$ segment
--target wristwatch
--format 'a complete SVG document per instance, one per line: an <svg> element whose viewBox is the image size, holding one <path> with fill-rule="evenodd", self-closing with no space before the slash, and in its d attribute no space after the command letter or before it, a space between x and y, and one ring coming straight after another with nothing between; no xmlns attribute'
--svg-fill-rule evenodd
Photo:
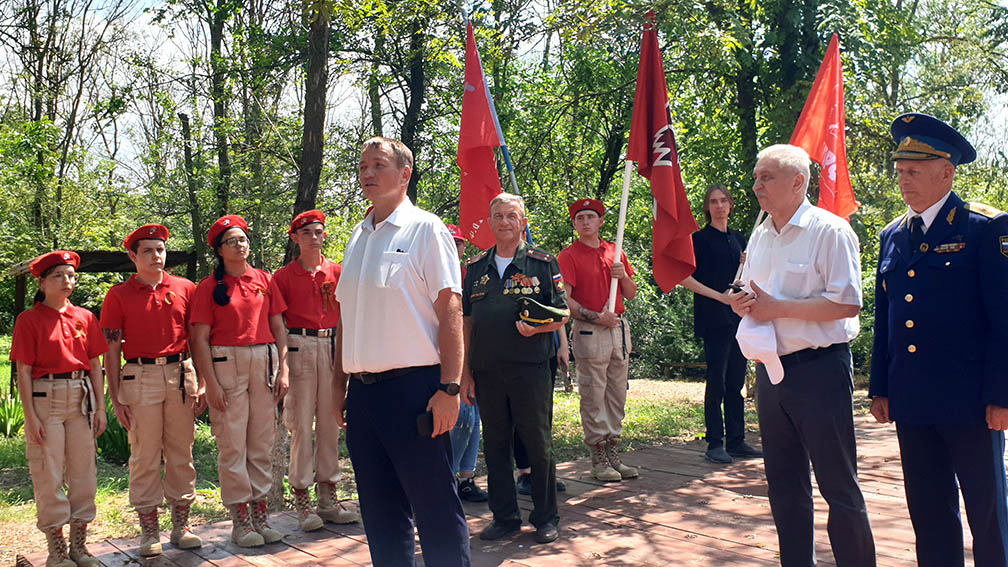
<svg viewBox="0 0 1008 567"><path fill-rule="evenodd" d="M440 383L438 387L439 390L444 392L451 396L455 396L459 394L460 390L460 385L455 382L449 382L447 383Z"/></svg>

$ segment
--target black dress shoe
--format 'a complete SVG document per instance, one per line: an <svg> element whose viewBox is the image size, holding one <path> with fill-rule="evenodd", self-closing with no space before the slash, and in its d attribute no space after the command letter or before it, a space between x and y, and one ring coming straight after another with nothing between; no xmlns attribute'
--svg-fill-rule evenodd
<svg viewBox="0 0 1008 567"><path fill-rule="evenodd" d="M560 493L562 492L566 492L567 488L564 482L560 480L556 480L556 492Z"/></svg>
<svg viewBox="0 0 1008 567"><path fill-rule="evenodd" d="M710 448L705 454L705 460L718 464L730 464L733 462L733 458L729 454L723 447L717 446L719 447Z"/></svg>
<svg viewBox="0 0 1008 567"><path fill-rule="evenodd" d="M501 524L494 522L482 530L479 536L481 540L490 541L499 539L518 533L520 530L520 525L510 524Z"/></svg>
<svg viewBox="0 0 1008 567"><path fill-rule="evenodd" d="M733 447L727 449L727 454L733 457L741 459L754 458L761 458L764 456L762 452L750 446L743 441L740 445Z"/></svg>
<svg viewBox="0 0 1008 567"><path fill-rule="evenodd" d="M547 523L540 526L536 529L535 540L536 542L541 544L553 542L558 538L558 527L551 523Z"/></svg>
<svg viewBox="0 0 1008 567"><path fill-rule="evenodd" d="M518 494L527 495L532 495L532 488L531 477L530 473L521 473L516 482L516 486Z"/></svg>

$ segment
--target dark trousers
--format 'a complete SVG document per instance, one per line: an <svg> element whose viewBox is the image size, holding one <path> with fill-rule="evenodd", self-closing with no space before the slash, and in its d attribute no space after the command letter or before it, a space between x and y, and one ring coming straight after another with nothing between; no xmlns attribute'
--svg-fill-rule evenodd
<svg viewBox="0 0 1008 567"><path fill-rule="evenodd" d="M433 567L449 566L468 567L470 563L469 531L452 470L452 451L448 434L433 439L419 437L416 418L423 413L440 380L440 367L427 367L383 382L367 385L350 378L347 399L347 444L354 469L362 517L373 565L377 567L412 567L415 563L414 523L419 534L424 564Z"/></svg>
<svg viewBox="0 0 1008 567"><path fill-rule="evenodd" d="M528 454L516 429L514 440L514 455L515 467L518 469L525 469L530 467ZM558 367L558 357L552 357L548 363L551 375L551 384L555 389L555 383ZM552 426L552 418L549 426Z"/></svg>
<svg viewBox="0 0 1008 567"><path fill-rule="evenodd" d="M529 515L529 522L537 527L547 523L556 524L559 519L555 487L556 471L551 437L552 407L552 381L547 363L540 364L504 365L492 370L473 371L483 427L484 456L488 471L489 506L493 514L494 522L504 526L519 526L522 521L518 506L512 466L513 438L516 432L525 446L531 471L533 512Z"/></svg>
<svg viewBox="0 0 1008 567"><path fill-rule="evenodd" d="M915 425L898 423L897 427L908 507L915 533L918 565L922 567L954 567L964 565L964 550L960 516L959 491L961 487L973 541L973 555L976 567L1005 567L1008 544L1008 505L1006 501L1006 476L1004 462L1005 441L1003 432L989 430L986 424Z"/></svg>
<svg viewBox="0 0 1008 567"><path fill-rule="evenodd" d="M736 326L724 326L709 330L703 337L707 372L704 402L705 410L706 438L709 448L725 446L730 450L739 447L745 440L744 401L741 391L745 378L747 361L741 352L735 338ZM722 421L722 403L724 408Z"/></svg>
<svg viewBox="0 0 1008 567"><path fill-rule="evenodd" d="M840 567L868 567L876 565L874 543L864 500L858 484L852 405L853 386L850 348L842 348L810 360L786 366L784 378L780 384L771 384L763 364L757 366L757 402L770 504L778 535L782 567L810 567L815 565L813 507L810 466L814 469L820 492L829 506L827 529L836 564Z"/></svg>

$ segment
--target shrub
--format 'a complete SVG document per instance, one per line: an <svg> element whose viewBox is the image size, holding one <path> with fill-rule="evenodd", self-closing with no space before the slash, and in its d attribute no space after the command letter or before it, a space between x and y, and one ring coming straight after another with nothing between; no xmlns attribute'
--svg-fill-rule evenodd
<svg viewBox="0 0 1008 567"><path fill-rule="evenodd" d="M20 435L24 424L24 412L20 400L17 396L8 396L0 399L0 435L6 438L12 438Z"/></svg>
<svg viewBox="0 0 1008 567"><path fill-rule="evenodd" d="M106 406L107 427L103 434L97 439L98 454L107 462L112 464L123 465L127 463L131 453L128 438L128 432L119 422L115 415L113 407L106 392Z"/></svg>

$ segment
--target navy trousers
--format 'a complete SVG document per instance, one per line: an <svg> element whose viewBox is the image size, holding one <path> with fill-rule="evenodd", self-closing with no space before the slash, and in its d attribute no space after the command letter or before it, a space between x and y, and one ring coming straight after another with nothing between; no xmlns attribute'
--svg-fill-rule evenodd
<svg viewBox="0 0 1008 567"><path fill-rule="evenodd" d="M725 445L729 451L737 448L745 441L744 400L741 391L745 378L747 362L740 350L735 337L737 326L722 326L708 331L703 337L707 372L704 402L705 410L706 440L710 449Z"/></svg>
<svg viewBox="0 0 1008 567"><path fill-rule="evenodd" d="M350 378L347 399L347 444L354 469L362 518L374 567L411 567L415 565L414 523L419 534L424 564L430 567L470 567L469 531L452 470L452 452L449 435L445 434L433 439L419 437L416 423L417 417L425 412L427 403L436 391L440 378L440 367L423 368L386 381L368 385Z"/></svg>
<svg viewBox="0 0 1008 567"><path fill-rule="evenodd" d="M964 547L960 516L959 493L961 489L972 536L974 562L977 567L1005 567L1008 544L1008 503L1006 499L1006 475L1004 463L1005 440L1003 432L989 430L985 424L918 425L898 423L897 427L908 506L916 537L916 551L919 567L955 567L964 565Z"/></svg>
<svg viewBox="0 0 1008 567"><path fill-rule="evenodd" d="M836 564L840 567L872 567L876 565L874 543L864 500L858 484L852 405L853 382L850 349L846 348L826 353L817 358L786 366L783 381L776 385L770 383L764 365L757 364L757 402L770 504L778 535L782 567L811 567L815 565L813 507L810 464L815 473L820 492L829 506L827 530Z"/></svg>

